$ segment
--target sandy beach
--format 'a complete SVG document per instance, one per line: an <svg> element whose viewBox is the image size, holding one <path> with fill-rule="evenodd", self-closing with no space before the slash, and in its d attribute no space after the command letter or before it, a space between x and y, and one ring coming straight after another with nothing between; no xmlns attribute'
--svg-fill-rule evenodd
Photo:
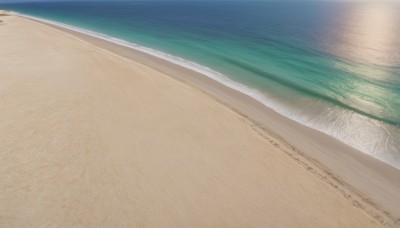
<svg viewBox="0 0 400 228"><path fill-rule="evenodd" d="M0 227L391 227L400 215L400 187L398 170L358 152L325 135L298 125L261 106L253 101L193 72L147 55L85 35L15 16L0 17L4 22L0 28Z"/></svg>

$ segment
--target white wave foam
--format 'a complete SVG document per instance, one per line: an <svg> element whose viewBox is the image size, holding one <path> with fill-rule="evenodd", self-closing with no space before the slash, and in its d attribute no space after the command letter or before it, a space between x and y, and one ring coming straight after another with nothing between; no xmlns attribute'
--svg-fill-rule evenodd
<svg viewBox="0 0 400 228"><path fill-rule="evenodd" d="M255 89L231 79L225 75L209 68L179 57L146 47L104 34L69 25L63 23L14 12L16 15L62 27L74 31L98 38L110 42L145 53L170 62L201 74L218 82L230 88L249 96L267 107L291 119L304 125L326 133L328 131L319 129L303 119L304 117L297 115L297 111L283 105L274 100L272 97L268 97L266 93L263 93Z"/></svg>
<svg viewBox="0 0 400 228"><path fill-rule="evenodd" d="M223 74L206 67L182 58L147 47L141 46L137 44L96 32L57 22L24 14L13 12L13 14L19 16L40 21L61 27L111 42L119 45L146 53L156 57L199 73L224 85L251 97L265 106L288 118L308 127L319 131L329 135L351 146L368 154L372 155L372 153L356 143L352 140L350 141L346 135L337 134L337 131L326 125L312 121L298 110L286 106L273 98L274 97L269 97L267 93L263 93L255 89L235 81L229 78ZM373 156L381 160L383 158Z"/></svg>

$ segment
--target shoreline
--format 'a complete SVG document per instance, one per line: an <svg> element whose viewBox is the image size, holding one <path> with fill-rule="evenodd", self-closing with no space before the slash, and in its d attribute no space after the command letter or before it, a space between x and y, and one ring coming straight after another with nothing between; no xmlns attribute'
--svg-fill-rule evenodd
<svg viewBox="0 0 400 228"><path fill-rule="evenodd" d="M158 58L200 74L213 80L229 88L237 91L249 97L281 115L308 128L310 128L335 139L355 150L360 152L389 165L400 171L400 167L394 162L379 157L381 156L374 156L371 154L379 154L383 151L372 151L359 149L356 145L346 142L346 135L350 136L348 132L342 136L336 136L326 128L316 126L315 124L304 121L300 115L295 115L291 114L291 107L283 105L283 106L273 99L270 99L264 94L258 90L236 81L225 75L206 66L204 66L190 60L185 59L151 48L137 44L133 42L127 41L122 38L118 38L87 29L66 24L48 19L17 13L24 17L65 28L69 30L81 33L129 48ZM385 155L391 154L390 152Z"/></svg>
<svg viewBox="0 0 400 228"><path fill-rule="evenodd" d="M278 140L285 143L296 152L284 151L316 176L324 180L328 178L336 180L331 185L338 189L343 195L347 195L346 187L357 193L359 198L353 200L355 205L362 201L379 210L394 221L400 218L400 193L400 181L400 170L371 156L359 151L331 136L317 130L308 127L280 114L246 94L231 88L213 79L187 68L150 54L88 34L62 27L56 24L52 24L31 18L27 18L68 33L96 46L136 62L140 63L200 90L251 121L258 127L276 137L270 141ZM363 170L362 174L353 172L358 170ZM375 213L369 210L370 215ZM375 217L382 216L375 214Z"/></svg>
<svg viewBox="0 0 400 228"><path fill-rule="evenodd" d="M383 224L394 223L399 216L398 202L399 198L398 193L400 183L396 183L400 175L398 170L359 151L355 150L335 139L316 130L311 129L277 113L246 95L220 84L209 78L188 69L139 51L127 48L123 46L82 33L39 21L40 23L69 35L104 51L108 51L131 61L144 65L205 94L214 100L237 113L249 121L250 126L277 149L286 154L323 182L331 186L337 192L352 202L354 206L359 207ZM356 173L361 169L362 173ZM31 19L27 20L36 21Z"/></svg>

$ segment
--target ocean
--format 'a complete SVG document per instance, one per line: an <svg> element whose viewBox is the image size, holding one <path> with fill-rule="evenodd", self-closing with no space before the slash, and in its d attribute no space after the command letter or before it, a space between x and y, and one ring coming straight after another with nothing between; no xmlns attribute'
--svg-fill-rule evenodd
<svg viewBox="0 0 400 228"><path fill-rule="evenodd" d="M400 169L400 3L333 2L303 1L172 1L120 1L52 2L5 4L0 6L17 12L58 22L94 32L115 41L122 42L198 71L244 93L248 94L272 109L302 124L325 133L359 150Z"/></svg>

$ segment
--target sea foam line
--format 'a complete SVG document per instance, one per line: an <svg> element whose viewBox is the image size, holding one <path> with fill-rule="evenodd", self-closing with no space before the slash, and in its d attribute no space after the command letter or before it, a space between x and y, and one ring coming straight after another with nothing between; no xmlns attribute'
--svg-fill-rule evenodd
<svg viewBox="0 0 400 228"><path fill-rule="evenodd" d="M259 102L263 105L288 118L302 125L324 133L343 142L348 145L362 151L364 150L351 141L347 140L346 136L334 134L334 130L324 127L323 127L318 124L308 120L307 117L301 115L291 108L280 103L271 97L269 98L266 93L262 93L256 89L247 86L241 83L235 81L229 78L225 75L209 68L182 58L169 54L150 48L146 47L121 39L110 36L100 33L81 28L50 20L19 13L14 11L13 14L19 16L43 22L54 25L91 36L129 48L151 55L201 74L230 88L248 96ZM369 153L364 151L364 153L371 154Z"/></svg>

